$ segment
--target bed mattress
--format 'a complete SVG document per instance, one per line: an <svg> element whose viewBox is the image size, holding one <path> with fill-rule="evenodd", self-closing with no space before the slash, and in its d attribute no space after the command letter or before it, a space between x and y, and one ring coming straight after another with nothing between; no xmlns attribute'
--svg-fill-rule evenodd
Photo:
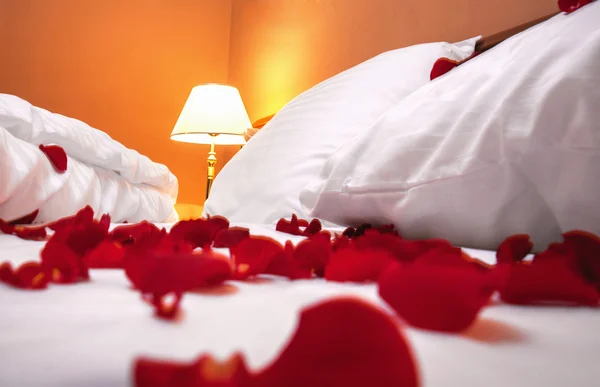
<svg viewBox="0 0 600 387"><path fill-rule="evenodd" d="M130 287L130 283L122 270L101 269L91 271L92 281L75 285L54 285L43 291L24 291L0 284L0 386L132 386L132 361L139 356L188 361L208 352L223 360L236 351L241 351L252 369L260 368L275 358L295 329L299 311L313 303L339 296L354 296L388 309L378 295L376 284L333 283L322 280L289 280L267 275L256 281L230 281L213 291L189 293L182 300L183 317L174 323L154 318L152 311ZM600 315L595 308L553 307L521 307L498 303L485 308L476 323L460 335L437 333L401 326L414 352L422 386L498 386L592 386L600 379L600 370L597 366L596 349L600 347ZM0 258L15 264L38 259L44 242L28 241L7 235L0 235ZM280 241L299 242L303 237L277 232L272 225L235 224L250 229L251 235L265 235ZM489 263L495 262L495 252L466 249L471 255Z"/></svg>

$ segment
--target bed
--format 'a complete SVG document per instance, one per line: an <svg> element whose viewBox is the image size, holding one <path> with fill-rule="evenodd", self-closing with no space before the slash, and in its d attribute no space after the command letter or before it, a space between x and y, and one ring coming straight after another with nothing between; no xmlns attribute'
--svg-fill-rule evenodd
<svg viewBox="0 0 600 387"><path fill-rule="evenodd" d="M0 111L5 149L23 149L19 160L7 150L2 161L13 168L4 172L0 196L18 204L0 206L0 380L1 386L243 386L362 385L395 386L592 386L600 377L594 354L600 343L598 301L600 278L600 224L596 208L600 185L590 178L600 166L599 95L600 3L592 2L491 37L419 45L383 54L306 91L267 121L216 178L202 220L175 221L176 178L165 167L119 146L88 125L41 110L13 97L4 97L20 107L20 122ZM96 135L116 157L107 159L82 150ZM37 195L18 188L39 180L56 188L58 200L49 192ZM98 181L100 194L81 196L67 194L88 181ZM549 163L560 178L548 183L542 164ZM419 181L403 169L409 160L425 179ZM510 159L510 170L496 156L493 143L501 142L501 157ZM129 199L102 201L101 197L123 197L127 191L133 196ZM394 70L400 80L389 81ZM479 137L471 126L482 128Z"/></svg>

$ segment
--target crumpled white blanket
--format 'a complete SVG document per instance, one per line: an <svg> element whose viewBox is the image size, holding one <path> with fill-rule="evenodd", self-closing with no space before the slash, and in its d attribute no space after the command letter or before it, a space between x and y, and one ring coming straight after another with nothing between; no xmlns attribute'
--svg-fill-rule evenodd
<svg viewBox="0 0 600 387"><path fill-rule="evenodd" d="M128 148L113 139L107 134L76 119L57 114L35 106L16 96L0 93L0 218L8 220L15 219L40 209L35 223L44 223L68 216L89 204L97 214L108 213L114 222L137 222L143 220L155 222L172 222L178 220L174 206L178 191L178 181L165 165L156 163L134 150ZM53 144L63 148L68 156L67 170L63 173L57 172L49 159L38 147Z"/></svg>

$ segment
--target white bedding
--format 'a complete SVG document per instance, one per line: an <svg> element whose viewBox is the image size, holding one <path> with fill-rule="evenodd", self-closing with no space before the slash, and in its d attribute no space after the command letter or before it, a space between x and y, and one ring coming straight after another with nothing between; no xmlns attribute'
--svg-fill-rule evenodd
<svg viewBox="0 0 600 387"><path fill-rule="evenodd" d="M63 116L32 105L28 102L13 95L0 94L0 218L9 220L20 217L39 209L36 222L48 222L70 215L87 205L92 206L96 213L109 213L115 222L135 222L143 220L172 222L178 219L174 207L178 191L178 181L165 165L159 164L112 139L105 133L73 118ZM67 170L63 173L58 173L38 146L53 144L62 147L68 156Z"/></svg>
<svg viewBox="0 0 600 387"><path fill-rule="evenodd" d="M383 306L375 285L342 284L315 280L290 281L277 278L256 283L228 282L227 288L236 292L219 295L187 293L182 302L183 320L173 323L156 319L151 309L131 287L121 270L91 270L91 282L72 285L52 285L45 291L23 291L0 284L0 386L90 386L131 386L130 374L133 358L142 355L190 360L207 351L222 359L240 349L254 369L272 360L292 333L300 309L317 301L338 295L353 295ZM487 307L473 326L463 335L433 333L406 327L407 336L414 350L423 386L442 387L593 386L600 378L595 354L600 346L600 313L592 308L520 307L500 304ZM0 235L0 258L16 264L37 259L44 242L25 241L12 236ZM249 227L252 235L268 235L280 241L291 240L298 243L302 238L274 231L274 226L238 224ZM472 255L490 263L495 261L494 252L467 250Z"/></svg>

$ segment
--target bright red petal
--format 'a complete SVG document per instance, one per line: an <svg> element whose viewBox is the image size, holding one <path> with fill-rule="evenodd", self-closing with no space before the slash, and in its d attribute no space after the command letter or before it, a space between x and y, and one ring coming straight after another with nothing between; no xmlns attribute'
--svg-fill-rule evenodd
<svg viewBox="0 0 600 387"><path fill-rule="evenodd" d="M447 58L439 58L434 64L431 70L430 75L430 80L433 80L447 73L459 65L460 63Z"/></svg>
<svg viewBox="0 0 600 387"><path fill-rule="evenodd" d="M433 265L418 263L393 263L384 270L379 280L379 294L396 312L401 318L411 325L423 329L448 332L459 332L465 330L473 323L481 309L487 304L494 291L494 285L487 273L481 271L473 267L465 266L455 266Z"/></svg>
<svg viewBox="0 0 600 387"><path fill-rule="evenodd" d="M122 246L109 239L105 239L85 255L84 259L88 267L92 269L105 268L124 268L125 264L124 258L125 256L125 252Z"/></svg>
<svg viewBox="0 0 600 387"><path fill-rule="evenodd" d="M271 260L265 270L265 274L271 274L286 277L293 280L311 278L313 275L311 268L305 266L303 262L298 260L295 254L295 249L291 241L287 241L283 251L275 255Z"/></svg>
<svg viewBox="0 0 600 387"><path fill-rule="evenodd" d="M6 262L0 265L0 281L8 284L17 288L34 290L45 289L49 281L49 277L44 272L41 266L38 262L27 262L20 265L17 269L13 271L12 266Z"/></svg>
<svg viewBox="0 0 600 387"><path fill-rule="evenodd" d="M67 169L67 155L63 148L59 146L55 145L40 145L39 148L43 153L45 153L49 160L53 165L56 171L60 173L64 173Z"/></svg>
<svg viewBox="0 0 600 387"><path fill-rule="evenodd" d="M214 217L207 219L200 219L180 221L171 228L170 235L176 240L184 241L191 244L194 247L199 247L206 248L211 246L215 237L216 233L220 230L228 228L229 224L227 220L221 217Z"/></svg>
<svg viewBox="0 0 600 387"><path fill-rule="evenodd" d="M276 231L282 232L294 235L302 235L302 233L297 216L293 214L290 222L283 218L279 220L276 226Z"/></svg>

